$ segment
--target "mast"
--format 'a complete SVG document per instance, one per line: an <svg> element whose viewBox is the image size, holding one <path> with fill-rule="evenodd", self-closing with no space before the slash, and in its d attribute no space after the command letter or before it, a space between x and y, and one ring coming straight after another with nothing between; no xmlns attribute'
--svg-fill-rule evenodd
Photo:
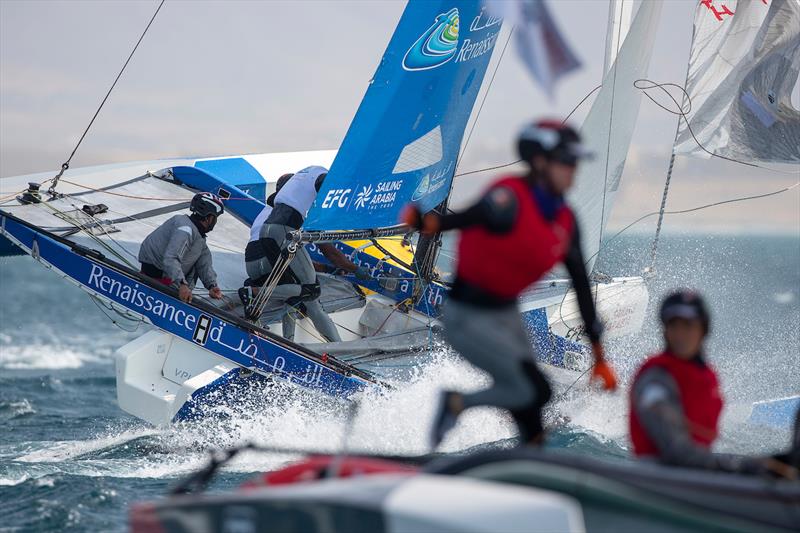
<svg viewBox="0 0 800 533"><path fill-rule="evenodd" d="M431 235L420 234L415 252L412 265L415 271L420 278L425 281L431 281L434 269L442 242L441 231ZM433 209L433 211L442 214L446 214L449 200L449 194L442 202Z"/></svg>

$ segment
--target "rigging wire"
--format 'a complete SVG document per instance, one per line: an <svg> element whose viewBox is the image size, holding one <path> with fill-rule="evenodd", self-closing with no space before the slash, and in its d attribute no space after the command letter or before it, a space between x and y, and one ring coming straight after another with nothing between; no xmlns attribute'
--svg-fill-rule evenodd
<svg viewBox="0 0 800 533"><path fill-rule="evenodd" d="M96 242L121 261L131 268L135 268L127 259L109 245L92 233L90 228L86 226L79 220L72 217L66 212L55 207L49 202L40 202L32 205L41 208L48 208L62 219L71 224L80 230L85 232L88 237ZM130 255L133 255L113 239L109 237L110 240L119 246Z"/></svg>
<svg viewBox="0 0 800 533"><path fill-rule="evenodd" d="M671 211L664 211L664 215L673 215L690 213L721 205L746 201L773 196L789 191L800 186L800 180L798 182L790 186L785 187L781 189L766 193L733 198L719 201L690 208ZM648 218L659 214L661 211L655 211L646 214L635 220L620 230L605 242L603 246L607 245L627 230L636 224Z"/></svg>
<svg viewBox="0 0 800 533"><path fill-rule="evenodd" d="M617 60L622 44L621 34L622 30L622 24L617 24L617 34L616 36L617 46L612 67L613 71L611 90L611 99L608 123L608 130L605 163L604 178L604 183L601 212L600 225L600 230L598 238L598 250L597 254L602 247L602 243L605 221L605 214L607 198L608 174L609 168L611 137L610 132L612 132L614 112L618 67ZM618 5L620 10L619 14L614 13L618 20L621 19L623 7L622 1ZM594 297L596 306L597 300L598 290L596 288Z"/></svg>
<svg viewBox="0 0 800 533"><path fill-rule="evenodd" d="M120 329L128 333L133 333L137 331L144 320L130 317L122 313L113 307L107 305L101 300L92 294L88 294L89 298L101 312L116 326ZM110 310L121 318L131 323L137 324L131 329L123 327L122 323L118 321L106 312L106 309Z"/></svg>
<svg viewBox="0 0 800 533"><path fill-rule="evenodd" d="M687 116L691 112L692 106L691 98L685 88L679 84L670 82L665 83L661 83L645 78L634 80L634 87L642 91L645 96L657 106L671 114L681 117L686 123L687 129L698 147L711 157L720 159L754 168L758 168L772 172L784 174L796 175L797 171L784 170L748 162L717 154L707 149L699 140L693 130ZM675 104L678 110L678 112L660 103L647 92L648 91L656 88L662 90ZM688 107L684 111L684 106L678 103L676 99L665 87L673 87L682 92Z"/></svg>
<svg viewBox="0 0 800 533"><path fill-rule="evenodd" d="M67 160L62 164L60 172L54 177L51 185L47 191L54 197L56 193L55 189L62 175L69 167L71 160L77 151L110 95L132 58L155 19L164 4L165 0L161 0L153 15L132 50L117 76L90 121Z"/></svg>

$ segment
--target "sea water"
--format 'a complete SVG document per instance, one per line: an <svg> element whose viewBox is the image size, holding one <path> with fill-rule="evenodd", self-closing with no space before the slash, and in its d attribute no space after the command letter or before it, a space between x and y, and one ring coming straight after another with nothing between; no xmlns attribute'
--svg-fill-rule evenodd
<svg viewBox="0 0 800 533"><path fill-rule="evenodd" d="M256 473L271 469L299 457L291 449L334 451L344 446L361 451L395 454L425 454L429 426L439 388L475 389L487 384L487 378L447 352L438 351L424 367L408 369L392 391L370 396L351 414L337 402L299 396L246 398L223 420L155 429L125 414L116 406L113 351L147 330L124 331L115 326L85 294L26 257L0 260L0 531L124 531L128 507L133 502L162 497L176 481L203 465L209 450L251 442L286 450L273 453L245 452L222 471L210 490L229 490ZM699 289L708 297L713 315L708 357L720 372L726 403L718 450L766 455L788 445L788 431L750 427L746 422L752 402L800 393L800 241L797 237L668 235L660 243L656 277L650 280L651 304L641 334L611 342L606 346L622 381L620 391L611 395L588 388L582 381L555 401L548 413L549 447L621 460L628 456L626 390L631 374L647 353L658 349L661 341L656 315L658 303L666 290L680 285ZM447 453L481 446L507 446L514 442L515 430L503 413L485 408L467 413L442 445ZM609 243L600 259L599 270L611 275L637 275L649 262L649 237L624 235Z"/></svg>

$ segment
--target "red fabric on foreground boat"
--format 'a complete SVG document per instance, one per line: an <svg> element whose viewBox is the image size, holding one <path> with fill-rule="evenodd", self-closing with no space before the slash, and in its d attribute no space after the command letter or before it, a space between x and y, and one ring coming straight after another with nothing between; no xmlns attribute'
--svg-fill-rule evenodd
<svg viewBox="0 0 800 533"><path fill-rule="evenodd" d="M371 474L390 473L404 473L413 474L419 471L417 467L399 462L373 458L345 456L311 456L299 462L291 464L276 471L268 472L241 485L241 489L252 489L266 486L283 485L326 478L346 478Z"/></svg>

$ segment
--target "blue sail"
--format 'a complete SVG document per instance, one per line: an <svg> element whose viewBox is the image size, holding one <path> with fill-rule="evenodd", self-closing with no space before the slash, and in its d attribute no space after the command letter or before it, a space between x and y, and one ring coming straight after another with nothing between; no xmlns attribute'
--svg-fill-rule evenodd
<svg viewBox="0 0 800 533"><path fill-rule="evenodd" d="M410 201L417 202L424 211L433 208L446 198L449 192L464 131L501 29L502 19L490 16L478 0L411 0L405 10L322 187L308 215L304 229L311 231L356 230L390 227L398 224L399 212Z"/></svg>

